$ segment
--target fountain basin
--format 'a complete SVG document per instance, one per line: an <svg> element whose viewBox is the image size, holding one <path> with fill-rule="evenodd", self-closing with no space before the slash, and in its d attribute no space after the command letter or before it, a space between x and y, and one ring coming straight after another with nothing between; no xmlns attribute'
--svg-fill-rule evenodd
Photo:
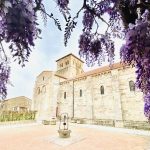
<svg viewBox="0 0 150 150"><path fill-rule="evenodd" d="M59 136L61 138L69 138L70 136L71 130L61 129L58 130Z"/></svg>

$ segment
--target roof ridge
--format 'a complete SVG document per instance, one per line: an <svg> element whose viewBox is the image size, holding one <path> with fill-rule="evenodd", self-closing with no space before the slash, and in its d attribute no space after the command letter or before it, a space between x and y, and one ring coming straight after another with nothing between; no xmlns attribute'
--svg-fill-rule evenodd
<svg viewBox="0 0 150 150"><path fill-rule="evenodd" d="M84 61L83 61L74 54L72 53L70 53L56 60L56 62L62 59L71 55L80 61L84 63Z"/></svg>
<svg viewBox="0 0 150 150"><path fill-rule="evenodd" d="M102 67L97 68L86 72L84 72L81 74L73 78L68 79L67 81L71 80L75 80L75 79L84 77L99 73L111 70L123 67L128 66L120 62L118 62L113 64L111 65L113 66L107 65L106 65Z"/></svg>

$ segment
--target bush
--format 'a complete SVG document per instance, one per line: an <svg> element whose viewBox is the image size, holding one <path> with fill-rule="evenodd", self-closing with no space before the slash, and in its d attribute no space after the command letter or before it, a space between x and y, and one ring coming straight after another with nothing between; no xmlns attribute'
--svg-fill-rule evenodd
<svg viewBox="0 0 150 150"><path fill-rule="evenodd" d="M0 113L0 122L8 121L12 121L25 120L34 120L35 119L36 111L23 112L13 111L4 111Z"/></svg>

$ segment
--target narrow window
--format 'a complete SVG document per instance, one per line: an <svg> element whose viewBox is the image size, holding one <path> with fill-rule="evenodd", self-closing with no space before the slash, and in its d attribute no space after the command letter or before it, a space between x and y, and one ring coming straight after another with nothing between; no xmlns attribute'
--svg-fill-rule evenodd
<svg viewBox="0 0 150 150"><path fill-rule="evenodd" d="M101 95L104 95L104 86L102 86L101 85L100 90Z"/></svg>
<svg viewBox="0 0 150 150"><path fill-rule="evenodd" d="M44 78L43 76L43 80L44 82Z"/></svg>
<svg viewBox="0 0 150 150"><path fill-rule="evenodd" d="M64 92L64 99L66 99L66 92Z"/></svg>
<svg viewBox="0 0 150 150"><path fill-rule="evenodd" d="M67 66L69 63L68 59L65 63Z"/></svg>
<svg viewBox="0 0 150 150"><path fill-rule="evenodd" d="M43 86L42 89L42 93L45 93L46 91L46 86Z"/></svg>
<svg viewBox="0 0 150 150"><path fill-rule="evenodd" d="M129 85L130 91L135 91L135 86L134 81L130 80L132 81L129 81Z"/></svg>
<svg viewBox="0 0 150 150"><path fill-rule="evenodd" d="M61 62L60 67L63 67L63 63L62 64Z"/></svg>
<svg viewBox="0 0 150 150"><path fill-rule="evenodd" d="M37 90L37 94L40 94L40 88L38 86Z"/></svg>
<svg viewBox="0 0 150 150"><path fill-rule="evenodd" d="M82 90L80 88L80 97L82 97Z"/></svg>

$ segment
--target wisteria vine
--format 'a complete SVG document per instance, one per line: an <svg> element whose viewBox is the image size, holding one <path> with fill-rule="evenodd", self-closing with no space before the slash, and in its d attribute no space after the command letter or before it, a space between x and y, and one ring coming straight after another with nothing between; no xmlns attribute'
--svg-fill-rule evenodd
<svg viewBox="0 0 150 150"><path fill-rule="evenodd" d="M136 79L136 83L137 87L141 89L145 96L144 95L145 104L144 111L146 116L150 119L150 24L149 20L150 16L150 13L147 9L144 14L138 19L137 19L135 24L130 24L128 29L126 31L126 44L121 47L121 56L122 60L126 63L135 65L136 69L137 78Z"/></svg>
<svg viewBox="0 0 150 150"><path fill-rule="evenodd" d="M70 0L55 0L58 7L66 22L64 37L64 42L65 46L66 46L73 30L76 27L78 20L77 20L81 12L83 13L83 20L82 18L83 29L81 34L79 38L79 53L81 57L85 58L86 62L89 66L93 65L96 63L101 64L103 60L107 58L111 65L114 59L114 51L115 51L113 39L115 37L126 39L126 43L122 47L120 51L120 55L123 62L129 65L134 65L136 68L136 75L137 73L136 83L137 87L141 89L144 94L144 98L145 106L144 111L146 116L150 121L150 51L150 0L82 0L83 4L82 6L74 17L71 16L69 5ZM0 96L3 100L7 95L7 91L6 84L8 83L9 77L10 68L7 62L7 57L4 52L2 44L3 42L7 42L11 51L13 57L20 64L24 66L25 61L28 61L28 58L31 52L31 49L34 45L35 41L40 35L41 31L38 27L37 20L37 11L40 11L46 23L48 17L53 19L57 27L61 30L61 26L58 20L54 17L52 13L47 13L43 4L43 0L1 0L0 5L0 55L4 57L0 57ZM106 24L106 31L103 33L99 33L100 23ZM105 21L105 15L110 17Z"/></svg>
<svg viewBox="0 0 150 150"><path fill-rule="evenodd" d="M8 62L0 62L0 99L4 99L7 95L7 89L6 85L8 84L9 80L10 68L7 63Z"/></svg>
<svg viewBox="0 0 150 150"><path fill-rule="evenodd" d="M126 40L126 44L121 47L120 54L122 62L130 65L134 65L136 68L136 75L137 73L136 83L137 87L141 89L144 94L144 101L145 103L144 112L147 118L150 120L150 60L150 13L149 15L150 7L150 0L83 0L83 5L77 14L79 15L80 12L83 11L83 21L82 19L83 27L83 32L79 38L79 53L81 57L85 58L86 62L89 66L94 65L97 61L99 65L107 57L109 62L113 64L114 57L114 53L115 49L114 46L113 37L121 38ZM100 23L96 20L102 20L100 21L106 24L107 28L104 34L99 33L98 31ZM65 1L65 8L68 8L68 0L59 0L61 4L60 8L62 8L62 3ZM107 14L110 18L106 21L103 16ZM69 37L65 36L65 44L69 38L71 33L69 31ZM68 28L71 30L71 26L65 27ZM96 29L94 32L95 26L96 24ZM74 18L71 19L74 20Z"/></svg>
<svg viewBox="0 0 150 150"><path fill-rule="evenodd" d="M45 22L46 22L47 18L48 17L53 19L55 23L59 30L61 30L61 27L59 22L58 19L54 18L53 13L49 14L47 13L41 0L4 0L0 1L0 100L6 98L7 94L7 88L6 86L9 80L10 69L7 56L3 47L3 42L5 42L9 44L9 49L14 59L14 61L16 61L23 67L25 66L25 62L29 60L28 59L30 55L32 47L34 47L35 40L40 37L39 36L41 32L42 31L38 28L37 17L37 11L40 11Z"/></svg>

